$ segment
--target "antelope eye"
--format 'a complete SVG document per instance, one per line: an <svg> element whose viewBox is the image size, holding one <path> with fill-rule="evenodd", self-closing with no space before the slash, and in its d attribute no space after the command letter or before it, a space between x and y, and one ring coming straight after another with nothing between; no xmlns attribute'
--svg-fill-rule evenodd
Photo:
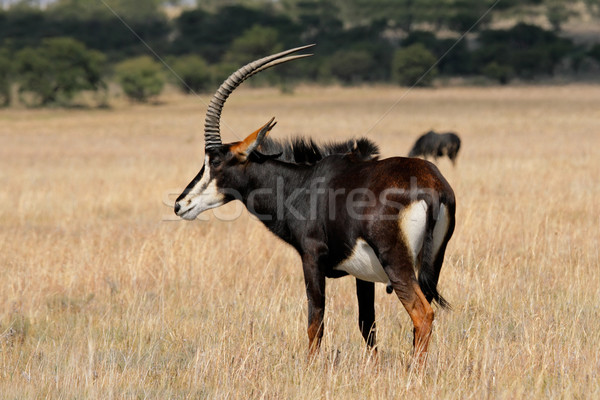
<svg viewBox="0 0 600 400"><path fill-rule="evenodd" d="M211 158L209 162L211 167L213 167L215 168L221 165L222 163L222 161L220 157L213 157L215 158Z"/></svg>

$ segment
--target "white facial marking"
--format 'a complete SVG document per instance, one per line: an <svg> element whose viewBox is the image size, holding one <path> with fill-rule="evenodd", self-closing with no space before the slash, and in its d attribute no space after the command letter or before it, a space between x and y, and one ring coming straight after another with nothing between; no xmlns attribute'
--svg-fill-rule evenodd
<svg viewBox="0 0 600 400"><path fill-rule="evenodd" d="M219 206L224 204L224 195L219 192L216 182L211 176L208 155L205 157L204 172L202 177L190 191L185 198L180 201L181 209L178 215L187 220L193 220L202 212Z"/></svg>
<svg viewBox="0 0 600 400"><path fill-rule="evenodd" d="M412 256L412 260L413 266L415 266L418 254L420 253L423 243L427 222L427 205L424 199L411 204L404 209L400 215L399 220L399 224L400 230L403 235L409 251L409 255Z"/></svg>
<svg viewBox="0 0 600 400"><path fill-rule="evenodd" d="M364 240L359 238L356 243L350 256L333 269L344 271L362 280L373 282L389 283L389 279L373 250Z"/></svg>
<svg viewBox="0 0 600 400"><path fill-rule="evenodd" d="M200 180L194 187L190 192L190 194L200 191L203 188L207 186L211 179L210 169L209 164L209 157L207 154L205 157L204 169L204 173L201 179Z"/></svg>

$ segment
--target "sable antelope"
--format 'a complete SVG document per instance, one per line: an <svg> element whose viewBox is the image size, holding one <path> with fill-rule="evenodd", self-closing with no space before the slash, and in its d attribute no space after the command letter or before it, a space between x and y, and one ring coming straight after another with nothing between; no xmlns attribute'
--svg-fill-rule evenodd
<svg viewBox="0 0 600 400"><path fill-rule="evenodd" d="M359 327L367 346L375 352L374 282L387 283L388 293L394 291L408 312L414 325L414 347L417 358L426 353L434 316L430 302L435 301L443 307L448 305L436 288L445 250L455 226L455 198L452 188L434 165L426 160L397 157L379 160L377 146L367 139L352 140L323 146L302 138L279 143L266 137L276 123L272 119L242 141L225 144L221 142L219 127L221 110L230 93L249 76L278 64L310 55L288 55L313 46L309 45L289 50L251 62L234 73L221 85L210 102L205 121L205 165L177 199L174 208L176 215L191 221L202 212L238 198L271 231L296 249L301 257L308 301L308 322L309 356L318 349L323 333L326 278L336 278L350 274L355 277L359 309Z"/></svg>
<svg viewBox="0 0 600 400"><path fill-rule="evenodd" d="M456 134L451 132L438 134L432 130L418 138L410 152L408 157L414 157L421 156L425 157L432 156L436 162L438 157L448 156L448 157L455 165L457 155L460 148L461 142L460 138Z"/></svg>

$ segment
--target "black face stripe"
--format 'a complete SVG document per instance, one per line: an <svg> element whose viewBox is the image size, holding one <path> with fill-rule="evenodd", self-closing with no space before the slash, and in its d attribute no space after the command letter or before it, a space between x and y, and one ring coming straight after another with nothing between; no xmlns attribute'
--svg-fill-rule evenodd
<svg viewBox="0 0 600 400"><path fill-rule="evenodd" d="M178 202L187 196L187 195L195 186L202 178L205 170L205 166L203 166L199 172L195 177L188 185L176 200L176 204Z"/></svg>

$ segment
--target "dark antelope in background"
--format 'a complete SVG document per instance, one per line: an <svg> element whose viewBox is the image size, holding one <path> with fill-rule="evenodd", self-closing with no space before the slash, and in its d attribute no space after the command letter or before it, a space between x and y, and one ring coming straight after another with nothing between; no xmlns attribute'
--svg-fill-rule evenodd
<svg viewBox="0 0 600 400"><path fill-rule="evenodd" d="M451 132L439 134L431 130L417 139L417 140L410 152L408 157L416 157L421 156L426 158L432 156L436 162L438 157L448 156L454 165L460 148L461 142L460 138L456 134Z"/></svg>
<svg viewBox="0 0 600 400"><path fill-rule="evenodd" d="M448 305L436 289L446 247L455 227L455 198L452 188L434 165L424 160L397 157L379 160L377 146L367 139L352 140L323 146L301 139L278 142L266 137L275 124L273 119L242 141L225 144L221 142L219 127L221 110L228 96L244 79L272 66L309 55L288 55L311 46L304 46L257 60L241 68L230 76L215 93L208 108L205 124L205 157L202 169L178 198L174 207L176 215L191 221L202 212L237 199L271 231L296 249L301 257L308 300L308 322L309 354L313 354L319 346L323 333L326 278L336 278L350 274L355 277L359 309L359 328L368 346L375 351L374 281L387 284L388 292L394 291L408 312L414 325L414 350L420 361L426 353L434 316L430 302L435 300L442 306Z"/></svg>

